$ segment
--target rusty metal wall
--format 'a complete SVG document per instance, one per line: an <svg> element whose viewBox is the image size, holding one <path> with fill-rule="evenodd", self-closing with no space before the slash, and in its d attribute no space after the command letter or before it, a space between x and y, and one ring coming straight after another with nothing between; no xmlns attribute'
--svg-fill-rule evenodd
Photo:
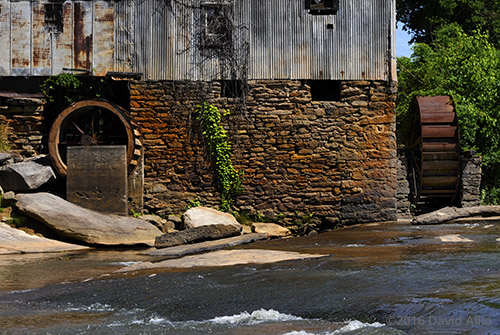
<svg viewBox="0 0 500 335"><path fill-rule="evenodd" d="M61 32L52 31L45 22L45 4L54 3L47 0L34 1L0 0L0 47L6 52L0 52L0 76L24 76L49 75L63 72L63 68L73 68L91 71L95 75L103 75L108 71L141 72L145 80L206 80L242 77L253 79L307 79L356 80L361 79L386 80L395 78L395 0L340 0L340 8L337 15L312 15L305 9L304 0L234 0L234 14L233 49L223 56L201 47L199 34L201 27L199 5L201 0L139 0L109 1L99 0L63 1L63 23ZM248 74L241 70L248 65Z"/></svg>
<svg viewBox="0 0 500 335"><path fill-rule="evenodd" d="M105 75L106 72L114 69L115 46L114 39L114 19L115 15L114 2L101 0L85 1L14 1L0 0L0 47L4 50L0 54L0 76L27 76L50 75L63 72L64 68L80 70L90 72L96 75ZM61 29L57 29L46 22L46 5L62 6L62 21L59 25Z"/></svg>

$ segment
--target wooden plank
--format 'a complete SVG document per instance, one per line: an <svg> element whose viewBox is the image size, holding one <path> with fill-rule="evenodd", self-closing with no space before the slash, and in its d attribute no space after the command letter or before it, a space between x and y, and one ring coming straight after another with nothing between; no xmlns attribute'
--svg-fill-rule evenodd
<svg viewBox="0 0 500 335"><path fill-rule="evenodd" d="M436 160L426 161L424 160L422 164L423 169L426 170L454 170L458 169L459 165L459 164L458 160Z"/></svg>
<svg viewBox="0 0 500 335"><path fill-rule="evenodd" d="M459 177L453 176L438 176L436 177L423 177L422 180L422 188L429 187L435 187L433 188L441 187L445 188L446 187L452 187L457 184L458 178Z"/></svg>
<svg viewBox="0 0 500 335"><path fill-rule="evenodd" d="M452 111L450 112L446 112L442 111L432 112L427 111L425 112L421 112L421 120L422 124L428 124L433 123L431 124L440 123L455 124L457 120L456 121L456 116L452 109Z"/></svg>
<svg viewBox="0 0 500 335"><path fill-rule="evenodd" d="M423 143L423 145L422 145L424 153L429 152L458 152L459 148L459 147L458 143L450 142L429 142L427 143Z"/></svg>
<svg viewBox="0 0 500 335"><path fill-rule="evenodd" d="M31 63L31 1L21 1L19 2L11 2L11 57L12 75L17 76L28 76L32 73L30 67Z"/></svg>
<svg viewBox="0 0 500 335"><path fill-rule="evenodd" d="M457 192L456 191L455 189L422 189L421 191L421 195L435 195L433 196L440 195L453 195Z"/></svg>
<svg viewBox="0 0 500 335"><path fill-rule="evenodd" d="M458 176L458 169L452 169L448 170L427 170L423 171L423 177L437 177L454 176Z"/></svg>
<svg viewBox="0 0 500 335"><path fill-rule="evenodd" d="M422 137L425 138L458 138L458 130L457 126L441 125L429 125L425 126L422 126Z"/></svg>
<svg viewBox="0 0 500 335"><path fill-rule="evenodd" d="M458 152L433 152L429 153L424 151L423 156L423 160L425 161L440 160L458 160L459 156Z"/></svg>
<svg viewBox="0 0 500 335"><path fill-rule="evenodd" d="M442 105L450 104L450 100L449 96L436 96L432 97L417 97L417 101L419 105L425 106L429 106Z"/></svg>
<svg viewBox="0 0 500 335"><path fill-rule="evenodd" d="M0 2L0 44L3 50L0 53L0 76L11 76L11 55L10 51L11 47L10 31L11 27L10 20L10 2Z"/></svg>

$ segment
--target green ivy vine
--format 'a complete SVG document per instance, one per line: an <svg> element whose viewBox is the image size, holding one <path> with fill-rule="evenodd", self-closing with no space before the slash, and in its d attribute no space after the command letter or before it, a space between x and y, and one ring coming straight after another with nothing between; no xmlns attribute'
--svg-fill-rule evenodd
<svg viewBox="0 0 500 335"><path fill-rule="evenodd" d="M196 107L195 115L196 119L200 121L201 131L207 143L207 145L215 166L217 180L220 189L221 199L220 210L225 211L229 210L233 199L242 192L242 176L234 167L231 160L231 156L232 150L229 142L227 133L221 123L221 117L230 114L226 109L220 112L218 108L206 102Z"/></svg>
<svg viewBox="0 0 500 335"><path fill-rule="evenodd" d="M54 103L58 100L58 102L63 104L68 105L81 100L96 98L104 98L108 99L118 94L114 90L111 81L107 78L88 76L78 76L74 74L65 73L61 74L55 75L49 77L42 83L41 88L42 93L46 96L49 103Z"/></svg>
<svg viewBox="0 0 500 335"><path fill-rule="evenodd" d="M66 94L65 97L67 103L73 103L75 99L72 95L82 87L82 82L75 75L71 74L60 74L51 76L45 80L41 86L41 91L47 98L50 103L54 102L56 97L55 96L57 89L63 89L72 93L72 94Z"/></svg>

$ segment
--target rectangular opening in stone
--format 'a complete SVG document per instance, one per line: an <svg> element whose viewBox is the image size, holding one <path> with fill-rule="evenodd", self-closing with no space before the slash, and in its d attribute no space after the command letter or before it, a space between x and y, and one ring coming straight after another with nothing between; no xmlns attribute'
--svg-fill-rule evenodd
<svg viewBox="0 0 500 335"><path fill-rule="evenodd" d="M341 95L341 82L336 80L310 80L305 83L311 87L311 93L312 101L340 101Z"/></svg>
<svg viewBox="0 0 500 335"><path fill-rule="evenodd" d="M243 96L243 82L240 80L224 80L220 82L221 86L221 97L224 98L239 98Z"/></svg>

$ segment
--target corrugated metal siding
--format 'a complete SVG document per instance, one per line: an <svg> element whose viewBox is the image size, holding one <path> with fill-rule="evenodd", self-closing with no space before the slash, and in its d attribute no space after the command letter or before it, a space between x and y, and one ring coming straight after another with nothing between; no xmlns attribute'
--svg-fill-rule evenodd
<svg viewBox="0 0 500 335"><path fill-rule="evenodd" d="M114 29L115 47L114 62L116 71L127 72L131 72L137 67L137 62L134 50L135 48L135 36L134 32L135 20L134 13L135 13L133 1L118 1L115 5L115 20Z"/></svg>
<svg viewBox="0 0 500 335"><path fill-rule="evenodd" d="M11 1L1 0L0 5L0 46L4 51L0 56L0 76L27 76L50 75L63 72L63 68L73 68L91 71L96 75L103 75L108 71L113 70L115 53L114 42L114 2L101 0L52 2L48 1ZM45 4L62 4L62 31L52 31L45 22Z"/></svg>
<svg viewBox="0 0 500 335"><path fill-rule="evenodd" d="M337 15L310 15L304 5L304 0L234 0L235 30L233 34L234 48L221 57L200 46L200 0L184 0L169 2L164 0L88 1L64 1L64 16L63 33L48 32L44 24L44 4L50 1L14 1L0 0L0 44L6 52L0 53L0 75L45 75L61 73L63 68L77 68L91 70L97 75L103 75L108 71L142 72L144 79L197 80L228 79L242 76L241 69L248 64L248 79L328 79L337 80L378 79L385 80L395 76L395 0L340 0L340 8ZM248 55L245 56L246 49L243 36L248 36Z"/></svg>
<svg viewBox="0 0 500 335"><path fill-rule="evenodd" d="M0 0L0 45L3 50L0 54L0 75L5 75L11 73L11 51L10 53L11 45L11 41L10 24L11 20L10 7L10 2L4 0Z"/></svg>
<svg viewBox="0 0 500 335"><path fill-rule="evenodd" d="M304 0L254 0L250 1L234 0L234 10L237 29L234 33L235 41L235 53L241 52L241 36L245 35L242 27L247 26L249 39L248 79L341 79L350 80L367 79L388 80L390 73L394 74L393 48L390 48L389 41L394 45L395 13L395 0L340 0L340 8L337 15L311 15L304 9ZM176 5L167 20L167 42L157 47L165 49L167 64L164 74L147 72L145 79L204 80L231 78L228 67L244 65L241 55L237 57L237 64L229 64L219 57L208 58L200 47L196 30L200 26L199 17L199 0L191 1L184 0L184 5ZM136 25L136 29L145 29L145 26ZM327 29L327 25L331 25L332 29Z"/></svg>

